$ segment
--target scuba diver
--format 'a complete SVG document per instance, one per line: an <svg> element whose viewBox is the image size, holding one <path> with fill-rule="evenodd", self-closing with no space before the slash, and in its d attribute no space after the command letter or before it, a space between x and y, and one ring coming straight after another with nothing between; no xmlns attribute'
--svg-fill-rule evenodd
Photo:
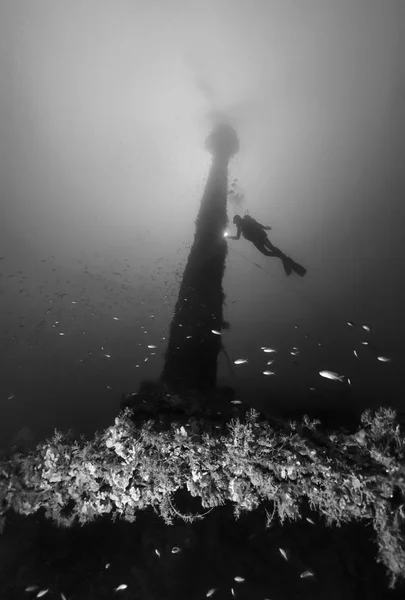
<svg viewBox="0 0 405 600"><path fill-rule="evenodd" d="M237 214L232 221L237 227L237 236L230 236L228 239L239 240L242 232L244 238L252 242L261 253L268 256L281 258L285 272L289 277L293 271L302 277L306 274L307 270L287 256L279 249L272 244L268 238L264 230L271 230L271 227L262 225L248 215L246 215L242 218Z"/></svg>

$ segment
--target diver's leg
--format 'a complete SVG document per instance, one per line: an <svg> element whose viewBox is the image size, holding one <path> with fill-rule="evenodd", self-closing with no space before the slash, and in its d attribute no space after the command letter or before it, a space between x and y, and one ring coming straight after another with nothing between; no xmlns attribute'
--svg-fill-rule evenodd
<svg viewBox="0 0 405 600"><path fill-rule="evenodd" d="M275 256L285 256L280 249L274 246L268 238L267 236L266 236L263 241L265 247L273 252Z"/></svg>
<svg viewBox="0 0 405 600"><path fill-rule="evenodd" d="M274 257L278 255L268 250L263 243L264 242L252 242L254 245L263 255L268 256Z"/></svg>
<svg viewBox="0 0 405 600"><path fill-rule="evenodd" d="M285 273L289 276L292 272L292 266L288 257L278 248L273 245L270 241L266 235L263 241L263 246L267 249L268 253L270 250L270 255L280 258L282 262Z"/></svg>
<svg viewBox="0 0 405 600"><path fill-rule="evenodd" d="M279 257L282 261L283 267L287 276L291 275L292 271L289 260L280 253L280 251L276 252L273 252L267 249L263 241L258 242L252 242L255 246L260 252L266 256L275 257ZM275 250L279 250L276 247Z"/></svg>
<svg viewBox="0 0 405 600"><path fill-rule="evenodd" d="M266 236L265 243L265 247L271 249L274 253L274 255L279 257L283 262L284 269L285 269L287 274L290 274L293 271L302 277L306 274L307 270L301 265L297 263L289 257L288 257L280 250L274 246Z"/></svg>

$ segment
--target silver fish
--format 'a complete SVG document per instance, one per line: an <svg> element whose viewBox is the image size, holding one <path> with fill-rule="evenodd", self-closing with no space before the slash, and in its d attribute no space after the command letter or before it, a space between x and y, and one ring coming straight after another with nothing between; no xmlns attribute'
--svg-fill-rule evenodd
<svg viewBox="0 0 405 600"><path fill-rule="evenodd" d="M279 549L279 550L281 554L286 561L288 561L288 557L286 551L284 549L280 548Z"/></svg>
<svg viewBox="0 0 405 600"><path fill-rule="evenodd" d="M334 372L327 370L323 370L319 372L319 376L320 375L325 378L336 381L344 382L347 378L343 375L340 375Z"/></svg>
<svg viewBox="0 0 405 600"><path fill-rule="evenodd" d="M393 359L391 359L387 357L382 356L378 356L377 359L382 362L389 362Z"/></svg>
<svg viewBox="0 0 405 600"><path fill-rule="evenodd" d="M248 363L248 359L244 359L240 358L242 359L238 359L234 361L234 364L238 365Z"/></svg>
<svg viewBox="0 0 405 600"><path fill-rule="evenodd" d="M314 573L310 570L305 570L307 571L302 572L300 576L300 578L314 577Z"/></svg>

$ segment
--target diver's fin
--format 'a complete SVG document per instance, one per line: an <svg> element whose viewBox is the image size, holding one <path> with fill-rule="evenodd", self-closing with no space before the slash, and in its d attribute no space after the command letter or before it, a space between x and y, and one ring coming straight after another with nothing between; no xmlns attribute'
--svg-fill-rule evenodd
<svg viewBox="0 0 405 600"><path fill-rule="evenodd" d="M291 260L290 260L286 258L282 258L282 261L283 267L287 276L291 275L292 273L292 269Z"/></svg>
<svg viewBox="0 0 405 600"><path fill-rule="evenodd" d="M302 266L291 259L290 260L290 264L293 271L297 274L302 277L307 273L307 269Z"/></svg>

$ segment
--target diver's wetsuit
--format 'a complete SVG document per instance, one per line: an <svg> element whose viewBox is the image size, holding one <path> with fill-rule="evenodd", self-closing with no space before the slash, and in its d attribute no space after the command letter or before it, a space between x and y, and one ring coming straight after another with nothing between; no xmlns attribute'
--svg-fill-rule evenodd
<svg viewBox="0 0 405 600"><path fill-rule="evenodd" d="M252 242L257 249L263 254L268 256L281 258L284 269L287 275L291 274L293 270L301 276L305 275L306 269L288 257L278 248L274 246L268 238L265 229L270 229L270 227L262 225L250 216L245 215L237 227L237 234L234 238L239 239L242 232L244 238Z"/></svg>

